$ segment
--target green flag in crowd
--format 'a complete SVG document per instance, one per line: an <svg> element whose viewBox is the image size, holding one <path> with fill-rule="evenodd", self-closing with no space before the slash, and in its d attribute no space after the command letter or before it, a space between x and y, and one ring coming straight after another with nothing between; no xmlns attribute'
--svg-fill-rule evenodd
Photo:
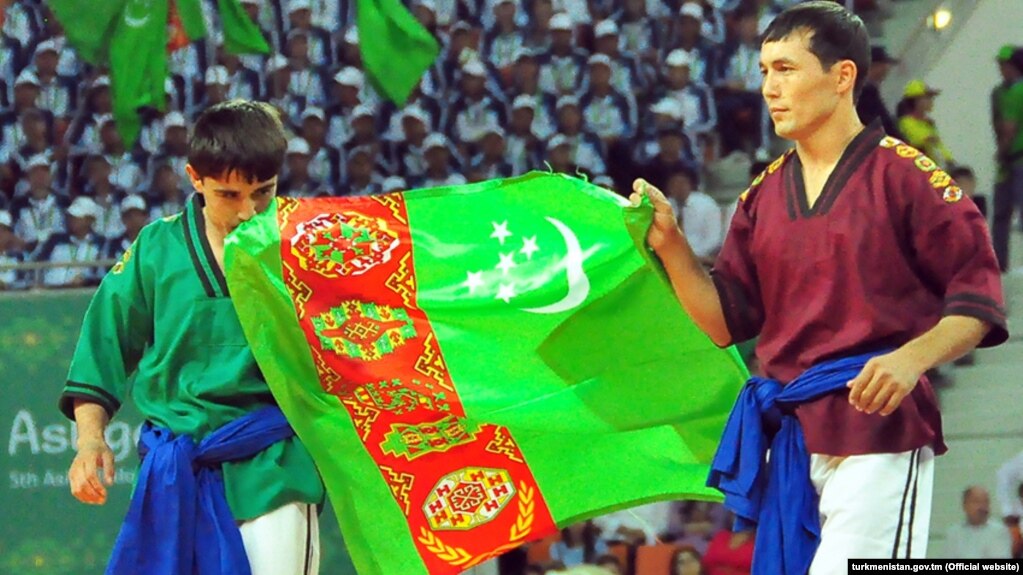
<svg viewBox="0 0 1023 575"><path fill-rule="evenodd" d="M367 76L375 88L394 103L403 105L420 80L423 74L436 59L440 49L436 40L415 18L399 0L358 0L356 17L361 55Z"/></svg>
<svg viewBox="0 0 1023 575"><path fill-rule="evenodd" d="M720 498L705 483L709 465L731 406L748 373L733 349L720 350L687 318L644 238L653 214L649 204L634 208L611 192L567 176L535 172L518 178L374 197L279 199L229 236L226 251L228 283L248 341L276 399L319 466L355 565L361 575L453 574L582 519L655 500Z"/></svg>
<svg viewBox="0 0 1023 575"><path fill-rule="evenodd" d="M165 83L168 73L168 24L171 5L168 0L105 0L101 2L82 0L49 0L49 4L64 27L69 42L87 63L110 68L113 111L119 133L128 147L134 143L141 128L141 120L137 112L139 108L148 107L164 110L166 102ZM233 52L268 52L269 48L257 26L250 20L237 0L218 0L226 48ZM199 0L176 0L176 7L185 33L191 41L199 39L207 33Z"/></svg>

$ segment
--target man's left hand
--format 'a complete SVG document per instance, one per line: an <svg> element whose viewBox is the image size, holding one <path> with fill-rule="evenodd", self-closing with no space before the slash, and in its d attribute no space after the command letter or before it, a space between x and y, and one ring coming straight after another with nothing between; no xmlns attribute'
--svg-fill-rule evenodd
<svg viewBox="0 0 1023 575"><path fill-rule="evenodd" d="M881 416L888 416L897 409L905 397L909 395L917 384L924 371L908 358L902 350L896 351L870 359L859 374L846 385L850 388L849 402L860 411L870 414L880 411Z"/></svg>

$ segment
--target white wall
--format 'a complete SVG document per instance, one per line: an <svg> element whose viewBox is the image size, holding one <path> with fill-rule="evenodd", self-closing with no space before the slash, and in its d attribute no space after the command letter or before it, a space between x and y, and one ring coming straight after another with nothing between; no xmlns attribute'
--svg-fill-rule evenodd
<svg viewBox="0 0 1023 575"><path fill-rule="evenodd" d="M965 22L933 66L922 76L928 84L942 90L942 94L936 99L933 115L941 135L958 162L972 167L978 175L978 193L991 194L995 173L994 159L995 151L994 138L990 121L990 90L1001 81L995 58L998 49L1005 44L1023 45L1023 0L983 0L975 3L974 12Z"/></svg>

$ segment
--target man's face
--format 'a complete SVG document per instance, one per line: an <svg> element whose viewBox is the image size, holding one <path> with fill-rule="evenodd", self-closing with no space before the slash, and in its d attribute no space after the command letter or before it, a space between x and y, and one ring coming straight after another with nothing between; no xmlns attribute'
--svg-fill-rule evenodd
<svg viewBox="0 0 1023 575"><path fill-rule="evenodd" d="M287 42L287 55L289 59L303 61L308 58L308 41L306 37L302 35L295 35Z"/></svg>
<svg viewBox="0 0 1023 575"><path fill-rule="evenodd" d="M516 62L513 68L513 74L516 82L520 84L533 79L535 81L538 76L539 68L535 60L531 58L519 58Z"/></svg>
<svg viewBox="0 0 1023 575"><path fill-rule="evenodd" d="M110 165L104 158L98 157L94 157L89 164L89 170L88 172L89 180L94 186L104 183L109 183L112 170Z"/></svg>
<svg viewBox="0 0 1023 575"><path fill-rule="evenodd" d="M484 155L488 158L493 159L499 159L503 157L505 152L505 142L503 137L499 134L489 133L483 137L481 144Z"/></svg>
<svg viewBox="0 0 1023 575"><path fill-rule="evenodd" d="M84 237L93 231L94 218L91 216L80 217L68 216L67 220L68 224L68 231L73 235L77 237Z"/></svg>
<svg viewBox="0 0 1023 575"><path fill-rule="evenodd" d="M766 42L762 45L760 62L763 75L762 93L774 124L776 133L783 138L797 141L814 132L832 116L841 100L839 88L841 62L834 64L830 70L824 70L816 56L808 50L809 36L804 33L796 33L778 41Z"/></svg>
<svg viewBox="0 0 1023 575"><path fill-rule="evenodd" d="M104 149L111 150L117 148L122 144L122 140L113 122L105 122L100 129L100 140L104 148Z"/></svg>
<svg viewBox="0 0 1023 575"><path fill-rule="evenodd" d="M591 86L600 89L605 89L610 86L611 75L612 73L610 68L606 65L598 63L590 66L590 80Z"/></svg>
<svg viewBox="0 0 1023 575"><path fill-rule="evenodd" d="M757 17L748 15L739 19L736 25L736 32L740 41L745 44L751 44L755 42L758 36L758 26Z"/></svg>
<svg viewBox="0 0 1023 575"><path fill-rule="evenodd" d="M183 126L170 126L165 133L165 139L169 149L187 149L188 139L187 129Z"/></svg>
<svg viewBox="0 0 1023 575"><path fill-rule="evenodd" d="M166 195L171 194L177 191L179 182L178 177L172 168L169 167L159 168L154 177L154 184L156 191L162 195Z"/></svg>
<svg viewBox="0 0 1023 575"><path fill-rule="evenodd" d="M582 119L581 113L577 106L571 105L565 105L557 112L560 131L567 134L572 135L578 132L580 128Z"/></svg>
<svg viewBox="0 0 1023 575"><path fill-rule="evenodd" d="M595 39L595 49L597 53L613 56L617 54L618 50L619 37L615 34L606 34Z"/></svg>
<svg viewBox="0 0 1023 575"><path fill-rule="evenodd" d="M679 29L682 39L687 43L692 43L696 41L700 38L702 25L701 21L691 17L685 16L680 19Z"/></svg>
<svg viewBox="0 0 1023 575"><path fill-rule="evenodd" d="M673 89L679 90L684 88L688 85L690 78L690 68L687 66L667 66L666 78L670 87Z"/></svg>
<svg viewBox="0 0 1023 575"><path fill-rule="evenodd" d="M302 136L306 141L320 145L324 142L326 134L326 125L324 121L314 116L310 116L303 120L302 125Z"/></svg>
<svg viewBox="0 0 1023 575"><path fill-rule="evenodd" d="M94 89L92 96L92 101L97 113L102 114L106 114L112 112L112 103L110 89L104 86L99 87Z"/></svg>
<svg viewBox="0 0 1023 575"><path fill-rule="evenodd" d="M345 107L354 107L360 103L359 90L357 86L342 84L335 84L338 101Z"/></svg>
<svg viewBox="0 0 1023 575"><path fill-rule="evenodd" d="M34 107L37 100L40 94L40 88L34 84L28 83L22 83L15 86L14 95L15 104L21 108L25 108Z"/></svg>
<svg viewBox="0 0 1023 575"><path fill-rule="evenodd" d="M572 48L573 34L571 30L562 30L560 29L551 31L552 48L561 51L567 51Z"/></svg>
<svg viewBox="0 0 1023 575"><path fill-rule="evenodd" d="M371 157L367 153L361 152L354 155L348 162L348 169L350 177L357 181L365 181L371 179L373 168L373 162Z"/></svg>
<svg viewBox="0 0 1023 575"><path fill-rule="evenodd" d="M144 210L136 209L133 208L126 211L121 214L122 223L123 223L129 236L136 237L140 230L144 227L148 220L148 216Z"/></svg>
<svg viewBox="0 0 1023 575"><path fill-rule="evenodd" d="M963 509L969 524L975 526L982 525L988 521L990 510L990 499L986 490L978 488L974 488L965 496L963 504Z"/></svg>
<svg viewBox="0 0 1023 575"><path fill-rule="evenodd" d="M531 128L535 113L533 109L526 107L521 107L513 110L511 121L511 126L516 132L523 133L528 132Z"/></svg>
<svg viewBox="0 0 1023 575"><path fill-rule="evenodd" d="M190 164L186 168L190 180L196 192L202 194L206 204L203 211L207 224L215 227L225 234L233 230L244 221L248 221L256 214L265 211L276 194L278 179L277 175L265 181L252 181L235 171L215 177L200 177Z"/></svg>
<svg viewBox="0 0 1023 575"><path fill-rule="evenodd" d="M516 13L516 5L512 2L502 2L494 8L495 20L502 25L514 25L514 21Z"/></svg>
<svg viewBox="0 0 1023 575"><path fill-rule="evenodd" d="M417 118L411 117L406 117L402 119L402 127L406 141L419 142L426 136L426 128L424 123Z"/></svg>
<svg viewBox="0 0 1023 575"><path fill-rule="evenodd" d="M292 11L289 15L289 19L292 25L292 27L305 30L309 29L311 26L311 10L304 8Z"/></svg>
<svg viewBox="0 0 1023 575"><path fill-rule="evenodd" d="M425 151L424 156L427 164L431 170L438 170L436 171L446 170L448 166L449 154L448 149L438 146L433 146Z"/></svg>
<svg viewBox="0 0 1023 575"><path fill-rule="evenodd" d="M683 142L681 134L674 132L662 132L658 138L658 143L662 156L672 159L677 158L681 156L682 146Z"/></svg>
<svg viewBox="0 0 1023 575"><path fill-rule="evenodd" d="M680 205L684 205L689 196L693 190L693 183L689 176L683 173L677 173L669 177L666 186L665 192L668 197L674 198Z"/></svg>
<svg viewBox="0 0 1023 575"><path fill-rule="evenodd" d="M39 116L32 114L28 114L23 117L22 128L27 138L36 141L45 141L46 135L46 125L44 120Z"/></svg>
<svg viewBox="0 0 1023 575"><path fill-rule="evenodd" d="M288 154L286 158L288 169L288 173L291 177L308 178L309 171L310 157L305 154L299 154Z"/></svg>
<svg viewBox="0 0 1023 575"><path fill-rule="evenodd" d="M55 74L59 59L58 55L56 52L49 50L45 50L34 57L34 61L39 73L45 75L51 75Z"/></svg>
<svg viewBox="0 0 1023 575"><path fill-rule="evenodd" d="M28 178L30 189L34 192L33 195L39 199L45 198L49 192L52 181L52 177L48 166L34 166L28 170Z"/></svg>
<svg viewBox="0 0 1023 575"><path fill-rule="evenodd" d="M461 80L463 93L475 99L480 97L484 93L485 85L485 79L481 76L467 73L463 75Z"/></svg>
<svg viewBox="0 0 1023 575"><path fill-rule="evenodd" d="M571 162L571 148L567 145L560 145L549 152L550 160L554 166L568 166Z"/></svg>
<svg viewBox="0 0 1023 575"><path fill-rule="evenodd" d="M352 120L353 133L361 139L366 140L373 139L375 132L375 126L374 119L370 116L366 115L362 115Z"/></svg>

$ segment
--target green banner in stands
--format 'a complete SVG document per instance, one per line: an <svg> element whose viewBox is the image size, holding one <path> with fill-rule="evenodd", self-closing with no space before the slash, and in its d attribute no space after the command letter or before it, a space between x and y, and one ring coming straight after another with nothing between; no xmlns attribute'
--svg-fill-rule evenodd
<svg viewBox="0 0 1023 575"><path fill-rule="evenodd" d="M103 572L128 502L138 465L135 446L142 419L128 404L109 427L106 436L117 458L116 481L106 505L98 507L83 505L71 496L67 483L67 469L75 454L75 427L56 410L57 403L91 291L0 294L0 423L6 451L0 462L0 573L46 575L95 575ZM328 509L321 516L321 575L346 575L355 574L343 545L336 520Z"/></svg>

